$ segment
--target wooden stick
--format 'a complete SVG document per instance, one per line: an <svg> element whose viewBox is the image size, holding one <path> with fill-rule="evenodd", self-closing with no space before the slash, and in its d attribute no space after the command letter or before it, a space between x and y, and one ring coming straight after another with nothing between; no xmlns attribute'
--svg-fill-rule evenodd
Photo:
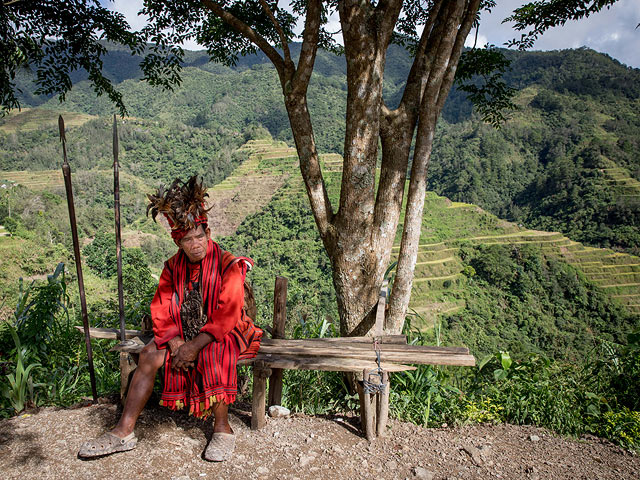
<svg viewBox="0 0 640 480"><path fill-rule="evenodd" d="M354 359L343 357L305 357L281 355L263 354L258 353L254 360L259 361L273 368L300 370L342 371L349 372L359 372L366 368L369 370L377 369L377 365L375 361L370 361ZM384 365L385 369L393 372L402 371L415 370L417 367L392 363L388 363Z"/></svg>
<svg viewBox="0 0 640 480"><path fill-rule="evenodd" d="M120 208L119 166L118 153L119 147L116 116L114 113L113 120L113 153L114 161L113 165L114 177L114 206L115 230L117 273L118 300L120 327L120 338L121 342L125 342L125 318L123 292L122 266L121 235Z"/></svg>
<svg viewBox="0 0 640 480"><path fill-rule="evenodd" d="M271 370L257 361L253 369L253 382L252 405L252 409L251 430L258 430L264 427L266 423L265 412L265 404L266 382L267 377L271 374Z"/></svg>
<svg viewBox="0 0 640 480"><path fill-rule="evenodd" d="M120 329L110 328L104 328L90 327L89 331L91 338L110 339L119 339ZM129 330L125 330L125 339L131 339L139 336L143 333L139 330L127 329ZM76 329L83 331L83 326L75 326Z"/></svg>
<svg viewBox="0 0 640 480"><path fill-rule="evenodd" d="M273 339L283 339L285 334L286 314L287 288L288 280L284 277L277 276L275 280L274 293L274 310L272 335ZM283 378L283 370L278 368L274 368L269 381L269 406L274 405L280 405L282 400Z"/></svg>
<svg viewBox="0 0 640 480"><path fill-rule="evenodd" d="M374 334L377 338L383 335L385 315L386 301L388 288L388 280L384 279L380 294L376 312L376 317L374 329Z"/></svg>
<svg viewBox="0 0 640 480"><path fill-rule="evenodd" d="M304 339L304 341L315 342L340 343L364 343L370 345L373 343L373 337L367 336L357 336L353 337L336 337L314 338ZM383 335L379 337L376 337L380 339L380 344L407 344L406 337L405 335Z"/></svg>
<svg viewBox="0 0 640 480"><path fill-rule="evenodd" d="M60 138L63 148L63 162L62 169L64 180L67 199L70 223L78 281L78 285L82 317L85 336L85 343L88 359L88 365L93 399L94 403L97 402L97 392L91 344L90 339L89 324L84 286L80 248L76 221L74 201L72 187L71 170L67 159L65 127L63 118L60 114L58 122Z"/></svg>
<svg viewBox="0 0 640 480"><path fill-rule="evenodd" d="M120 352L120 363L121 383L121 387L120 398L123 405L125 401L130 381L130 377L132 372L134 372L137 367L137 363L134 359L133 356L126 352Z"/></svg>
<svg viewBox="0 0 640 480"><path fill-rule="evenodd" d="M371 442L375 439L374 416L374 407L372 404L372 396L363 389L363 406L364 408L362 414L364 418L364 422L365 426L364 431L366 437L369 442ZM363 377L366 381L367 377L368 369L363 369Z"/></svg>
<svg viewBox="0 0 640 480"><path fill-rule="evenodd" d="M369 351L358 349L349 349L344 346L337 348L332 348L320 347L316 348L308 347L291 347L284 349L280 347L269 346L265 345L260 348L259 353L267 359L274 357L285 356L300 358L308 357L312 359L316 357L325 358L347 358L355 360L369 361L375 364L376 356L373 350ZM422 352L381 351L381 360L383 364L387 362L398 363L420 364L433 365L444 365L475 366L475 359L472 355L456 354L445 352L432 352L428 351Z"/></svg>
<svg viewBox="0 0 640 480"><path fill-rule="evenodd" d="M382 372L382 381L385 385L384 391L378 394L377 407L377 423L376 428L378 437L382 437L386 435L386 427L388 419L389 405L389 400L390 384L389 375L387 371Z"/></svg>
<svg viewBox="0 0 640 480"><path fill-rule="evenodd" d="M262 339L261 346L277 348L281 348L283 351L290 348L329 348L352 351L356 350L363 351L374 351L373 346L372 338L369 336L369 343L357 342L335 342L323 341L332 339L283 339L279 340L273 339ZM465 347L445 347L416 345L396 344L387 344L380 347L381 351L398 352L430 353L469 354L469 350Z"/></svg>
<svg viewBox="0 0 640 480"><path fill-rule="evenodd" d="M348 344L353 347L357 347L369 349L372 348L373 337L331 337L327 338L293 339L275 339L263 338L260 345L282 345L284 346L302 344L307 344L311 345L324 344L335 345ZM403 350L408 347L410 351L413 345L406 345L406 336L402 335L390 335L381 337L381 345L385 345L385 349L395 349L399 345L404 345ZM120 329L110 328L106 328L90 327L90 336L93 338L118 339ZM145 334L144 330L128 329L124 331L127 339ZM462 353L468 353L468 349L461 347L428 347L428 348L460 351ZM79 330L83 331L82 327L76 326Z"/></svg>

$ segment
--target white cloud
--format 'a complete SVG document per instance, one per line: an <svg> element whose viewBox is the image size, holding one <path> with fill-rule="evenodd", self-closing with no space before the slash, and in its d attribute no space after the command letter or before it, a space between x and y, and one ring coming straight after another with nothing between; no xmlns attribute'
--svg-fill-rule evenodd
<svg viewBox="0 0 640 480"><path fill-rule="evenodd" d="M133 30L139 30L145 26L148 21L148 17L143 15L138 15L138 13L143 7L143 0L114 0L104 5L108 8L116 12L122 13Z"/></svg>
<svg viewBox="0 0 640 480"><path fill-rule="evenodd" d="M586 46L600 52L606 53L625 64L636 67L640 67L640 29L635 29L640 21L640 0L620 0L611 7L580 21L571 21L562 26L551 29L539 38L534 46L534 50L553 50ZM520 35L512 29L512 24L501 24L502 20L510 15L513 10L526 2L522 0L498 0L498 5L491 14L483 13L480 25L480 34L485 35L491 43L499 46Z"/></svg>
<svg viewBox="0 0 640 480"><path fill-rule="evenodd" d="M464 46L467 47L474 47L474 45L479 48L484 47L488 42L488 38L484 35L478 33L477 38L476 37L476 32L472 31L466 38Z"/></svg>
<svg viewBox="0 0 640 480"><path fill-rule="evenodd" d="M553 50L586 46L600 52L606 53L625 64L640 68L640 29L635 29L640 21L640 0L620 0L611 7L586 19L570 22L563 26L554 28L546 32L534 45L534 50ZM498 5L491 14L483 13L478 36L477 46L483 46L488 42L497 46L504 46L505 42L519 35L510 25L501 23L514 9L526 2L522 0L498 0ZM142 0L116 0L109 2L102 0L108 8L123 14L131 26L137 30L146 25L147 17L137 15L142 7ZM341 27L336 14L330 18L327 30L338 31ZM198 50L203 48L194 41L185 42L184 48ZM471 46L476 38L473 30L465 42L465 46ZM302 21L296 30L302 30ZM342 44L341 33L338 40Z"/></svg>

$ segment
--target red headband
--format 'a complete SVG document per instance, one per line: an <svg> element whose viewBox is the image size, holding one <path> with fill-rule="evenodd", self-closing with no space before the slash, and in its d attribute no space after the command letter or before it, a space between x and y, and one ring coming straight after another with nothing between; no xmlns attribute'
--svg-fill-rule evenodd
<svg viewBox="0 0 640 480"><path fill-rule="evenodd" d="M178 228L174 228L174 224L172 220L166 215L165 215L171 228L171 235L174 240L179 241L185 236L190 229ZM206 229L208 225L208 219L206 214L200 216L195 219L193 228L197 228L197 226L202 225Z"/></svg>

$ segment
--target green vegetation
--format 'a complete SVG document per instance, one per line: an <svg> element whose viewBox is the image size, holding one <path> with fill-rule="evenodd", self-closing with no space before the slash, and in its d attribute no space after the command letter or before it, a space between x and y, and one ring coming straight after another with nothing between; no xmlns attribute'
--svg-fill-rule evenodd
<svg viewBox="0 0 640 480"><path fill-rule="evenodd" d="M455 201L428 192L407 332L415 343L466 344L481 362L478 369L424 368L393 376L392 414L427 426L472 422L536 423L566 434L594 433L635 449L640 445L640 360L636 330L640 321L640 267L638 229L638 73L590 51L521 54L512 52L514 70L506 76L511 85L526 87L516 98L522 109L498 132L479 124L456 93L449 98L431 166L431 187ZM257 57L242 58L235 69L204 63L201 54L189 54L184 87L165 97L134 80L140 73L130 65L119 80L132 116L120 124L126 323L135 327L147 312L157 273L176 247L161 226L144 217L146 191L174 176L203 172L215 210L214 234L225 249L254 258L257 267L248 276L254 286L261 325L270 324L274 276L288 277L288 334L292 337L337 335L337 312L329 262L312 218L293 149L282 142L291 138L274 72ZM0 401L1 415L9 415L29 404L70 405L90 392L83 341L73 326L80 323L65 197L58 167L61 155L55 123L57 103L43 101L45 106L0 119L1 178L21 185L0 191L0 225L14 236L0 236L0 319L0 369L6 394ZM69 123L69 154L73 169L76 207L85 258L84 271L92 326L117 326L113 239L110 105L96 98L82 81L68 94ZM344 94L342 60L320 51L310 95L311 110L321 126L317 132L320 151L341 152ZM357 403L339 374L289 371L285 375L285 404L296 410L316 413L355 408ZM99 393L116 392L119 386L117 358L106 341L93 342ZM336 199L341 184L341 156L332 153L322 158L332 202ZM407 59L400 54L390 57L385 87L391 98L397 95ZM628 252L586 247L575 240ZM19 348L9 330L17 324ZM591 61L600 66L591 72L585 67ZM66 274L55 266L64 261Z"/></svg>
<svg viewBox="0 0 640 480"><path fill-rule="evenodd" d="M630 99L587 95L579 91L559 93L536 85L520 92L518 99L521 109L499 130L494 130L476 120L470 120L455 124L441 123L435 146L429 184L431 189L453 200L477 204L497 215L542 230L561 231L574 240L602 247L622 249L638 255L640 216L640 164L633 152L638 152L637 132L640 126L637 114L638 92Z"/></svg>

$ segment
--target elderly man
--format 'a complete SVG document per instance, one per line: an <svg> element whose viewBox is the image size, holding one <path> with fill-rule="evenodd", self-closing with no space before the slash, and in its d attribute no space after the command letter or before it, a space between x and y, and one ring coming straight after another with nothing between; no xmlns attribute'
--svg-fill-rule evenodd
<svg viewBox="0 0 640 480"><path fill-rule="evenodd" d="M151 210L154 221L158 213L164 214L169 222L172 237L179 248L179 252L166 262L151 307L154 338L141 352L138 366L133 377L122 415L115 428L97 439L86 442L77 455L82 458L97 457L135 448L137 440L134 434L135 423L152 392L157 371L164 366L164 384L160 404L175 410L188 407L189 413L202 418L214 415L213 436L204 454L205 460L222 461L230 458L235 446L235 438L228 421L228 405L235 401L237 386L237 360L244 358L252 358L258 351L262 331L256 327L243 309L245 276L251 261L246 258L236 258L221 249L210 237L204 200L207 195L195 176L183 184L177 178L168 190L159 189L156 195L148 196L151 202L147 211Z"/></svg>

